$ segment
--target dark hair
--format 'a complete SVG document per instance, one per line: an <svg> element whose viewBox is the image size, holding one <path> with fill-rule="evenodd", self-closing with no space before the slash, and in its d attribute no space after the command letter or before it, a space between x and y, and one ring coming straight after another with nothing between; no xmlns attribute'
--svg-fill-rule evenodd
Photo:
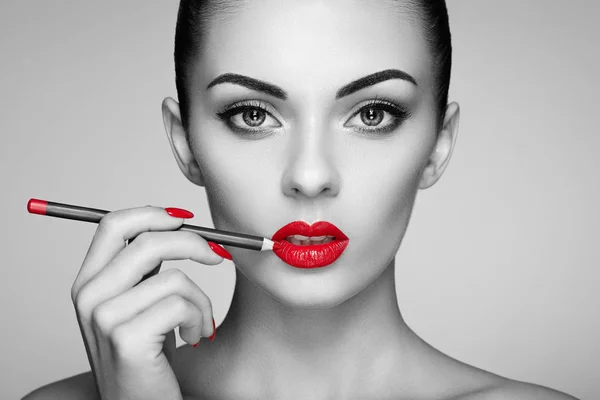
<svg viewBox="0 0 600 400"><path fill-rule="evenodd" d="M202 39L205 35L205 30L208 25L207 21L217 12L235 11L236 7L235 2L230 0L181 0L180 2L176 27L174 56L175 64L176 84L183 126L188 132L189 112L189 95L188 90L189 75L193 61L201 50ZM448 14L445 0L405 0L404 9L415 10L422 20L426 38L431 50L435 77L438 123L438 130L442 125L448 100L448 92L450 83L452 50Z"/></svg>

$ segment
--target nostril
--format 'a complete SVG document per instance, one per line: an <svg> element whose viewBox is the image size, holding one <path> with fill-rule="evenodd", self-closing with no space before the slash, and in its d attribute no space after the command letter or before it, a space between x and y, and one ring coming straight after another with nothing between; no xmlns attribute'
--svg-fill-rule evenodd
<svg viewBox="0 0 600 400"><path fill-rule="evenodd" d="M329 163L315 161L311 157L310 159L292 160L290 165L283 174L281 183L283 192L288 196L311 198L324 197L331 197L337 195L339 191L340 178L337 172Z"/></svg>

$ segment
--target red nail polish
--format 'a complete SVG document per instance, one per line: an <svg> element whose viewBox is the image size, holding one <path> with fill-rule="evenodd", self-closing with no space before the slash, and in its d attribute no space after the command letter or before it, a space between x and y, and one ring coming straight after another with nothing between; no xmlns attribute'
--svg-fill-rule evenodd
<svg viewBox="0 0 600 400"><path fill-rule="evenodd" d="M179 208L169 207L170 208L165 208L165 211L171 216L177 218L183 218L187 219L195 217L193 213L184 209Z"/></svg>
<svg viewBox="0 0 600 400"><path fill-rule="evenodd" d="M214 318L212 319L213 325L213 330L214 328L213 334L209 337L207 338L211 341L213 341L216 335L216 324Z"/></svg>
<svg viewBox="0 0 600 400"><path fill-rule="evenodd" d="M198 343L192 345L193 348L196 348L200 343L200 341L198 341Z"/></svg>
<svg viewBox="0 0 600 400"><path fill-rule="evenodd" d="M218 255L229 260L232 260L232 257L230 253L225 249L221 246L216 243L212 242L209 241L208 244L213 251L214 252Z"/></svg>

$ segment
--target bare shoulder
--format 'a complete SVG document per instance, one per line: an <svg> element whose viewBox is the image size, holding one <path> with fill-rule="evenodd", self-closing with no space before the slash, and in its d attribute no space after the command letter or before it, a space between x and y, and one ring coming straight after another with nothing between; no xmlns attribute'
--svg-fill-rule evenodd
<svg viewBox="0 0 600 400"><path fill-rule="evenodd" d="M95 381L92 372L88 372L77 375L58 381L48 384L37 389L26 395L22 400L98 400L99 398L96 389Z"/></svg>
<svg viewBox="0 0 600 400"><path fill-rule="evenodd" d="M20 400L100 400L96 387L94 378L92 372L89 371L84 373L45 385L33 391ZM198 398L183 395L183 400L199 400Z"/></svg>
<svg viewBox="0 0 600 400"><path fill-rule="evenodd" d="M545 400L579 400L574 397L562 392L545 387L533 384L509 380L506 380L502 382L479 391L473 393L456 400Z"/></svg>

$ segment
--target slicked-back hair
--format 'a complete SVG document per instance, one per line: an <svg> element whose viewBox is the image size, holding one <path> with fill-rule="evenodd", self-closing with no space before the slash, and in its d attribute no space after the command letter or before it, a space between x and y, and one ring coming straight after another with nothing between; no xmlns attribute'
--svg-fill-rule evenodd
<svg viewBox="0 0 600 400"><path fill-rule="evenodd" d="M210 18L219 13L234 11L240 4L246 2L241 0L180 0L176 27L174 53L176 84L183 126L188 133L190 104L189 87L190 77L194 61L202 50L202 41L206 34ZM429 45L435 82L435 93L437 113L437 128L441 129L448 100L448 94L451 74L452 54L451 37L448 14L445 0L392 0L401 6L414 12L420 17L425 37Z"/></svg>

